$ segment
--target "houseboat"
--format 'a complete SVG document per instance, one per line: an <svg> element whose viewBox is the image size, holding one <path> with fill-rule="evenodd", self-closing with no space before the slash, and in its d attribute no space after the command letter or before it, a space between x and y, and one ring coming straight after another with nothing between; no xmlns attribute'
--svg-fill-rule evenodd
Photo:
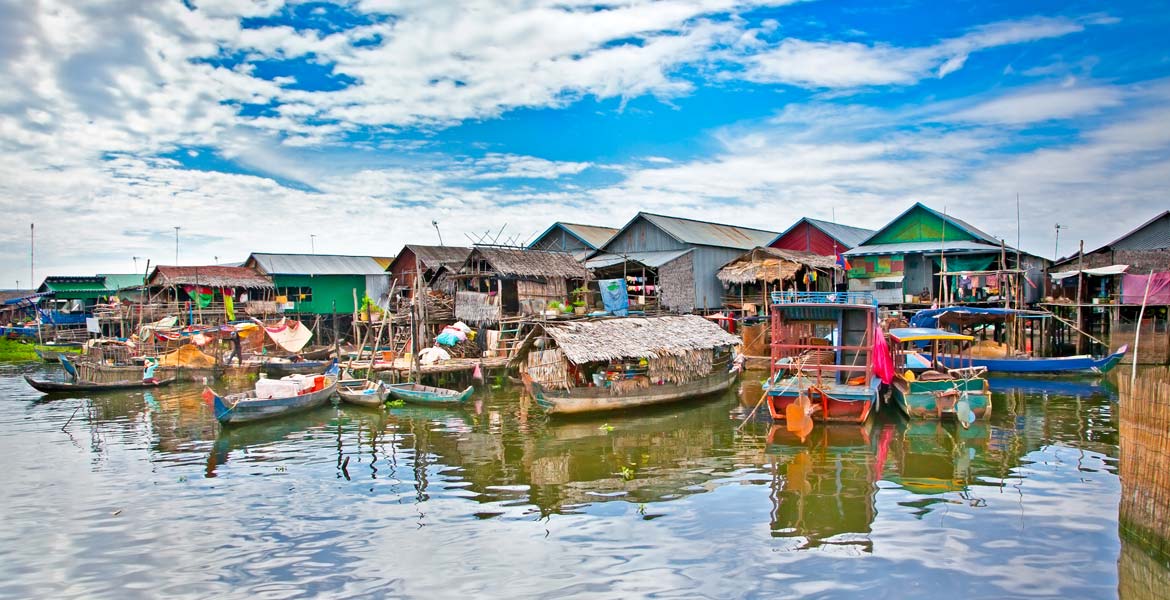
<svg viewBox="0 0 1170 600"><path fill-rule="evenodd" d="M693 399L726 391L732 384L737 374L733 369L733 348L740 340L698 315L612 318L593 321L548 322L537 325L521 346L516 357L526 389L548 414L575 414L619 410Z"/></svg>
<svg viewBox="0 0 1170 600"><path fill-rule="evenodd" d="M768 407L774 421L785 420L786 408L803 396L811 400L812 419L823 422L865 422L877 405L881 383L875 374L875 361L889 353L877 322L878 306L869 292L807 292L785 291L771 293L771 374L765 389Z"/></svg>

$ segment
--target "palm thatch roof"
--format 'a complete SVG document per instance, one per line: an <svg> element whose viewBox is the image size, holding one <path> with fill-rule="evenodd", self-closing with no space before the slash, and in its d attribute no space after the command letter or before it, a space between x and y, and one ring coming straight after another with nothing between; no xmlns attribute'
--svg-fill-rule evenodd
<svg viewBox="0 0 1170 600"><path fill-rule="evenodd" d="M740 343L739 338L726 332L717 325L698 315L683 315L640 318L615 318L593 321L575 321L563 323L548 323L543 325L544 332L555 341L567 359L576 364L632 358L655 358L684 354L689 351L711 349Z"/></svg>
<svg viewBox="0 0 1170 600"><path fill-rule="evenodd" d="M585 279L589 277L589 273L582 264L577 261L571 253L528 249L478 246L473 249L466 261L464 272L469 271L466 265L474 265L478 259L487 263L496 275L507 278L522 277Z"/></svg>
<svg viewBox="0 0 1170 600"><path fill-rule="evenodd" d="M234 287L252 289L272 289L274 286L270 278L250 268L222 266L158 266L153 269L146 282L147 287L183 285L199 285L211 287Z"/></svg>
<svg viewBox="0 0 1170 600"><path fill-rule="evenodd" d="M788 250L768 247L756 247L725 265L716 275L719 280L728 284L742 284L763 281L781 281L793 279L801 267L825 270L838 268L834 258L808 252Z"/></svg>

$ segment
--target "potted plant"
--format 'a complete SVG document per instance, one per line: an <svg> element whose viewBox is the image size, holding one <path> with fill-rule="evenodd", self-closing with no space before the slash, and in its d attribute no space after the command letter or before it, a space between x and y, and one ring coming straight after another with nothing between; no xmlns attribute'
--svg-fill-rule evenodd
<svg viewBox="0 0 1170 600"><path fill-rule="evenodd" d="M582 315L586 314L587 308L586 298L589 291L587 287L583 286L573 290L572 293L575 299L571 304L573 312L578 315Z"/></svg>

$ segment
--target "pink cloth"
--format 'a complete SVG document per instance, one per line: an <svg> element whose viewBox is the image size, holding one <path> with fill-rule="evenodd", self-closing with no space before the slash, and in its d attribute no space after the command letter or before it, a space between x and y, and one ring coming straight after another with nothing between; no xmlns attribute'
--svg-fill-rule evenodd
<svg viewBox="0 0 1170 600"><path fill-rule="evenodd" d="M875 325L875 337L873 346L873 350L875 357L873 362L875 375L878 376L881 382L888 385L892 382L894 375L894 369L892 357L890 350L886 341L885 334L880 326Z"/></svg>
<svg viewBox="0 0 1170 600"><path fill-rule="evenodd" d="M1152 279L1149 283L1149 296L1146 302L1149 306L1170 304L1170 272L1154 273L1150 275L1124 274L1122 281L1122 303L1141 305L1146 292L1147 280Z"/></svg>

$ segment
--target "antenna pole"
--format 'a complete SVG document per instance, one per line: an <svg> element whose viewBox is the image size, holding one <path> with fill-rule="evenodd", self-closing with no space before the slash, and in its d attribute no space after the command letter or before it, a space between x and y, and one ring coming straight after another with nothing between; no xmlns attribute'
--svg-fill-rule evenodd
<svg viewBox="0 0 1170 600"><path fill-rule="evenodd" d="M29 277L30 287L35 285L35 224L30 223L30 279Z"/></svg>

